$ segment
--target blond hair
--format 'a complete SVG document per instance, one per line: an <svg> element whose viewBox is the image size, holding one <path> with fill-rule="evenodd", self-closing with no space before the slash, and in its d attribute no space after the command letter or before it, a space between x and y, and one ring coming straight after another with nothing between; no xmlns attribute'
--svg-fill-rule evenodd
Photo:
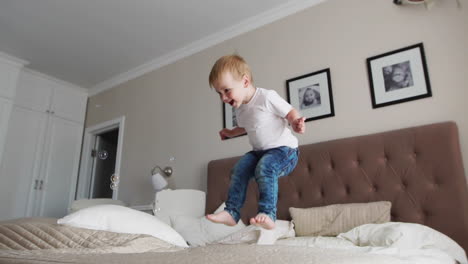
<svg viewBox="0 0 468 264"><path fill-rule="evenodd" d="M225 72L229 71L236 80L240 80L244 74L249 78L250 82L253 82L253 80L250 68L244 59L238 55L234 54L232 55L227 55L223 56L216 61L211 70L209 77L209 83L211 88L218 81Z"/></svg>

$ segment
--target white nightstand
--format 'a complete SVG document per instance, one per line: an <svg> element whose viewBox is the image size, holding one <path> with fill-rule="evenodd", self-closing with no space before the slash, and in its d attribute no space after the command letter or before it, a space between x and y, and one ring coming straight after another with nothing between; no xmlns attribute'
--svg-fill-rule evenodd
<svg viewBox="0 0 468 264"><path fill-rule="evenodd" d="M138 205L130 206L130 208L141 211L147 213L154 215L153 214L153 204L149 204L147 205Z"/></svg>

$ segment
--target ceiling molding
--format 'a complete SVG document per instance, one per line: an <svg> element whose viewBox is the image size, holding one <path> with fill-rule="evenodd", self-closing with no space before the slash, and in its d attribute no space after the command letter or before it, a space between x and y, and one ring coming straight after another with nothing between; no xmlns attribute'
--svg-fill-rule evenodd
<svg viewBox="0 0 468 264"><path fill-rule="evenodd" d="M14 66L18 67L22 67L29 64L29 62L18 58L3 52L0 52L0 60L3 62L11 64Z"/></svg>
<svg viewBox="0 0 468 264"><path fill-rule="evenodd" d="M84 88L75 84L59 79L56 78L51 76L37 71L29 68L24 67L26 68L21 69L24 71L42 78L47 79L54 82L70 88L83 93L88 94L88 98L89 96L89 90L88 88Z"/></svg>
<svg viewBox="0 0 468 264"><path fill-rule="evenodd" d="M95 95L125 82L133 79L172 63L183 58L191 55L239 35L250 31L305 9L326 1L328 0L297 0L279 6L275 8L245 20L237 24L226 29L208 36L179 49L173 51L165 55L152 60L131 70L117 75L90 88L89 92L89 96Z"/></svg>

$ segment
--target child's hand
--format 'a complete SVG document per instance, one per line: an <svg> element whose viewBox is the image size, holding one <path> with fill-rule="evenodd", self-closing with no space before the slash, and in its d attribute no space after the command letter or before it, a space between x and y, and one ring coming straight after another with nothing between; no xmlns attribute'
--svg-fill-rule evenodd
<svg viewBox="0 0 468 264"><path fill-rule="evenodd" d="M224 140L229 138L233 135L231 135L231 130L226 128L222 129L219 133L219 134L221 138L221 140Z"/></svg>
<svg viewBox="0 0 468 264"><path fill-rule="evenodd" d="M295 119L292 124L292 129L293 127L294 132L301 134L303 134L305 131L305 117L302 117Z"/></svg>

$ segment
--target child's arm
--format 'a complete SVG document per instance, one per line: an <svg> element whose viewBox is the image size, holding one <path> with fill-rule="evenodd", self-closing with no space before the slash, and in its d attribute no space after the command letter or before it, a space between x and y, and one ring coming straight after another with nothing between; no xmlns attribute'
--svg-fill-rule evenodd
<svg viewBox="0 0 468 264"><path fill-rule="evenodd" d="M246 130L244 128L240 127L236 127L232 129L229 129L225 128L220 131L219 134L222 140L226 140L224 139L235 137L241 135L246 134Z"/></svg>
<svg viewBox="0 0 468 264"><path fill-rule="evenodd" d="M293 108L286 116L286 118L293 129L295 133L303 134L305 131L305 118L300 116L297 110Z"/></svg>

